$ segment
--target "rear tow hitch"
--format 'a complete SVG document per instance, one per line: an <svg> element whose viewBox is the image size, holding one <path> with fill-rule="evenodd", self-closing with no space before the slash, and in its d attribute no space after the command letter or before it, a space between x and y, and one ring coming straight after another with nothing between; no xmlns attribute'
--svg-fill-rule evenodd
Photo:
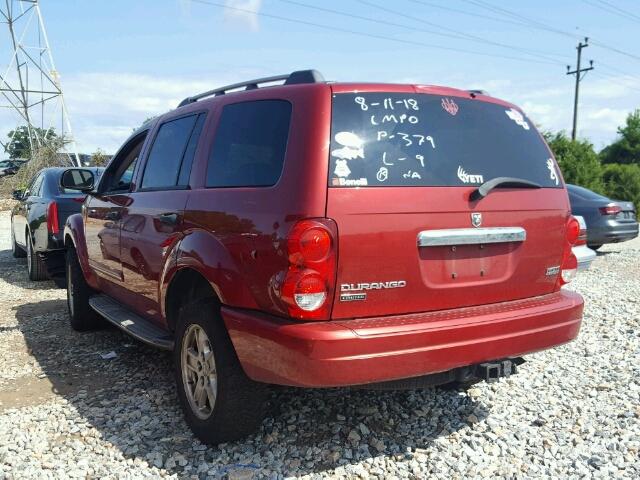
<svg viewBox="0 0 640 480"><path fill-rule="evenodd" d="M485 380L488 383L497 382L499 378L504 377L505 378L517 373L517 366L523 364L525 360L519 357L517 358L512 358L478 364L476 368L476 376L481 379Z"/></svg>

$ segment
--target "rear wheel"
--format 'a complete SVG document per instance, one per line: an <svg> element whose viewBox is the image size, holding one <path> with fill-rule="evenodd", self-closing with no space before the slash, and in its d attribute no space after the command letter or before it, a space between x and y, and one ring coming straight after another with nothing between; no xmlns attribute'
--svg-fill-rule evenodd
<svg viewBox="0 0 640 480"><path fill-rule="evenodd" d="M600 249L603 245L601 244L597 245L588 245L589 249L590 247L591 249L596 251Z"/></svg>
<svg viewBox="0 0 640 480"><path fill-rule="evenodd" d="M89 297L95 293L87 283L81 269L75 248L69 247L66 254L67 301L68 310L71 328L77 331L85 331L97 329L103 325L103 319L89 306Z"/></svg>
<svg viewBox="0 0 640 480"><path fill-rule="evenodd" d="M40 281L48 279L48 275L44 261L40 257L34 250L33 241L29 232L26 233L26 242L27 250L26 254L27 258L27 268L29 279L33 281Z"/></svg>
<svg viewBox="0 0 640 480"><path fill-rule="evenodd" d="M14 258L24 258L26 255L26 253L16 242L14 231L13 222L12 220L11 225L11 238L12 250L12 254Z"/></svg>
<svg viewBox="0 0 640 480"><path fill-rule="evenodd" d="M245 374L237 358L232 344L219 313L219 305L212 299L205 299L188 304L180 310L176 334L176 344L174 352L174 370L177 384L178 396L188 424L196 436L202 441L209 444L216 444L240 439L254 432L260 426L265 412L267 389L266 385L252 381Z"/></svg>

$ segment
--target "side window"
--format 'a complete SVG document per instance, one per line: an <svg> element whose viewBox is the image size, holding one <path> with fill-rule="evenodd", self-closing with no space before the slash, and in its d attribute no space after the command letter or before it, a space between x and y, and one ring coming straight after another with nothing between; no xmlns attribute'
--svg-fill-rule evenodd
<svg viewBox="0 0 640 480"><path fill-rule="evenodd" d="M208 164L206 179L206 187L215 187L271 186L276 184L281 175L286 151L292 107L288 101L280 100L262 100L227 105L223 108Z"/></svg>
<svg viewBox="0 0 640 480"><path fill-rule="evenodd" d="M36 196L34 197L40 196L42 185L44 178L44 174L40 173L34 180L28 190L28 195L31 196Z"/></svg>
<svg viewBox="0 0 640 480"><path fill-rule="evenodd" d="M166 122L160 126L147 160L142 181L142 189L167 188L175 187L178 183L184 158L190 156L188 168L190 173L190 165L193 159L197 138L193 143L189 140L193 137L194 128L199 115L191 115ZM188 173L185 174L188 183Z"/></svg>
<svg viewBox="0 0 640 480"><path fill-rule="evenodd" d="M103 176L99 189L100 191L109 192L125 192L130 190L135 168L147 134L149 132L144 132L128 142L112 161Z"/></svg>

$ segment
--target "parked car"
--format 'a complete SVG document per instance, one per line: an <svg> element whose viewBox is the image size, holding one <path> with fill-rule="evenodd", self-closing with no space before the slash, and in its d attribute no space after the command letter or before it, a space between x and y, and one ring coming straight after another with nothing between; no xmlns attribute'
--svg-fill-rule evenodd
<svg viewBox="0 0 640 480"><path fill-rule="evenodd" d="M577 260L571 249L579 234L579 223L571 217L566 189L552 154L532 122L514 105L479 93L432 86L324 82L316 71L298 71L289 75L249 81L197 95L136 131L113 157L94 192L88 195L82 215L69 216L65 229L69 318L74 330L98 328L103 318L148 344L172 350L178 393L188 424L202 441L213 443L235 440L255 430L264 414L266 384L312 387L363 385L394 388L412 388L452 383L463 387L480 380L494 381L514 373L523 355L569 342L578 335L584 302L579 294L560 288L576 274ZM90 190L90 184L76 185L72 176L63 176L64 187ZM263 87L281 80L285 85Z"/></svg>
<svg viewBox="0 0 640 480"><path fill-rule="evenodd" d="M62 188L61 183L61 176L68 169L53 167L43 169L36 174L25 191L14 191L14 198L20 201L12 210L11 225L12 252L14 257L27 257L27 269L30 280L37 281L52 278L58 286L64 287L65 265L63 230L67 217L72 214L80 212L86 194L79 190ZM92 178L99 178L103 168L87 169Z"/></svg>
<svg viewBox="0 0 640 480"><path fill-rule="evenodd" d="M588 227L588 237L587 242L589 247L594 250L598 250L603 244L627 241L637 237L639 231L635 208L633 202L616 200L611 199L580 186L568 184L567 188L571 205L572 213L583 217Z"/></svg>
<svg viewBox="0 0 640 480"><path fill-rule="evenodd" d="M580 230L578 238L572 249L572 251L576 257L578 265L577 270L580 271L587 270L590 266L597 256L596 252L587 246L587 238L588 236L586 223L582 216L574 215L574 217L578 222L580 226Z"/></svg>
<svg viewBox="0 0 640 480"><path fill-rule="evenodd" d="M20 160L2 160L0 163L0 177L14 175L25 162L26 161Z"/></svg>

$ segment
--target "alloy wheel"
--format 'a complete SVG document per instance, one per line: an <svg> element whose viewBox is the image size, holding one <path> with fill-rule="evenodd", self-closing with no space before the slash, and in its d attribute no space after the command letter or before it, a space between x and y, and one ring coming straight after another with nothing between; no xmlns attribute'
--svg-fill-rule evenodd
<svg viewBox="0 0 640 480"><path fill-rule="evenodd" d="M214 409L217 395L217 383L218 379L215 360L210 341L206 333L202 327L196 324L191 324L183 336L181 354L181 371L184 388L191 410L199 419L204 420L210 417Z"/></svg>

